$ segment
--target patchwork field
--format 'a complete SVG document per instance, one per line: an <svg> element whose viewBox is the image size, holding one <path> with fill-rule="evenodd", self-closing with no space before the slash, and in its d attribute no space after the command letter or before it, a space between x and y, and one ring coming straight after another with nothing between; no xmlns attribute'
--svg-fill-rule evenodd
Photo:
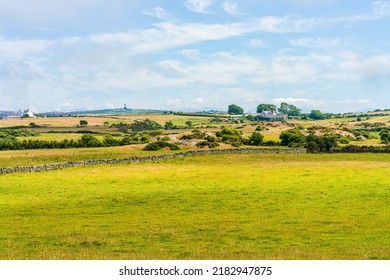
<svg viewBox="0 0 390 280"><path fill-rule="evenodd" d="M234 155L204 156L148 163L80 168L31 174L0 175L0 259L390 259L390 154L305 154L295 155L265 154L261 155Z"/></svg>

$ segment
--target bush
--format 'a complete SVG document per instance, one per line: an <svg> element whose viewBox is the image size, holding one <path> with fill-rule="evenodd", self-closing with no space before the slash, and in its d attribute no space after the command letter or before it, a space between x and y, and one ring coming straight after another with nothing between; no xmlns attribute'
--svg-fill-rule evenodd
<svg viewBox="0 0 390 280"><path fill-rule="evenodd" d="M79 124L81 125L79 126L84 126L88 125L88 121L84 120L80 120Z"/></svg>
<svg viewBox="0 0 390 280"><path fill-rule="evenodd" d="M180 150L180 148L178 145L170 143L163 141L157 141L155 142L149 143L149 144L145 146L143 150L146 151L157 151L162 149L163 148L169 147L171 151L172 150Z"/></svg>
<svg viewBox="0 0 390 280"><path fill-rule="evenodd" d="M140 121L135 121L133 124L129 125L129 127L133 132L137 132L145 130L157 130L162 129L162 126L156 122L152 120L148 119Z"/></svg>
<svg viewBox="0 0 390 280"><path fill-rule="evenodd" d="M207 136L206 135L205 133L198 130L193 130L191 134L186 135L182 135L180 138L180 140L184 140L199 139L203 139Z"/></svg>
<svg viewBox="0 0 390 280"><path fill-rule="evenodd" d="M282 146L297 147L304 147L306 144L306 138L298 129L294 128L295 129L291 129L284 131L280 134L281 144Z"/></svg>
<svg viewBox="0 0 390 280"><path fill-rule="evenodd" d="M200 142L195 145L199 148L203 148L207 146L210 148L215 148L219 146L219 143L217 143L218 138L211 136L206 136L205 138L206 140Z"/></svg>
<svg viewBox="0 0 390 280"><path fill-rule="evenodd" d="M249 145L259 146L263 143L264 137L261 133L257 132L253 132L249 139L248 144Z"/></svg>
<svg viewBox="0 0 390 280"><path fill-rule="evenodd" d="M216 133L216 136L221 138L221 141L224 143L229 144L235 147L238 147L242 145L243 143L242 132L233 128L228 128L224 127L221 131Z"/></svg>
<svg viewBox="0 0 390 280"><path fill-rule="evenodd" d="M390 130L388 129L384 129L380 131L380 135L381 143L386 144L390 144Z"/></svg>

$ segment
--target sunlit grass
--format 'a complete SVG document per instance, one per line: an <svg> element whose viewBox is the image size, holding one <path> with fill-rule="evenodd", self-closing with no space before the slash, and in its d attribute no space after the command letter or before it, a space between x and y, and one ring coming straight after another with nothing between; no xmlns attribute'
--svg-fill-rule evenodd
<svg viewBox="0 0 390 280"><path fill-rule="evenodd" d="M34 174L15 174L0 176L0 259L390 259L389 229L390 225L390 158L389 154L297 155L268 154L264 155L237 155L203 156L149 163L78 168Z"/></svg>

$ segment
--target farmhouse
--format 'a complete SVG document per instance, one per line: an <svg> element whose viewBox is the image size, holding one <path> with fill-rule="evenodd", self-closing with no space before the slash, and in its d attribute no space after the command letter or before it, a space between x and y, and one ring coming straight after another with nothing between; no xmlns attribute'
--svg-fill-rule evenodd
<svg viewBox="0 0 390 280"><path fill-rule="evenodd" d="M288 115L286 114L278 114L274 112L269 111L265 111L255 115L254 116L254 120L257 121L285 121L288 117Z"/></svg>

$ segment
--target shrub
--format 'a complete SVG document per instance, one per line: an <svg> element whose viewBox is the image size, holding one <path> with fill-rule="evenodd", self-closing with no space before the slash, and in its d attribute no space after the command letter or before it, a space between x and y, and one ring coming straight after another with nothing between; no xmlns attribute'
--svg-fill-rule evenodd
<svg viewBox="0 0 390 280"><path fill-rule="evenodd" d="M264 137L261 133L257 132L253 132L249 139L248 144L249 145L259 146L263 143Z"/></svg>
<svg viewBox="0 0 390 280"><path fill-rule="evenodd" d="M145 146L143 150L146 151L157 151L162 149L163 148L169 147L172 150L180 150L180 148L178 145L170 143L163 141L158 141L150 143L149 144Z"/></svg>
<svg viewBox="0 0 390 280"><path fill-rule="evenodd" d="M386 144L390 144L390 130L388 129L384 129L380 131L380 135L381 143Z"/></svg>
<svg viewBox="0 0 390 280"><path fill-rule="evenodd" d="M162 126L153 120L147 119L146 120L136 121L132 124L129 125L129 127L133 132L137 132L145 130L157 130L162 129Z"/></svg>
<svg viewBox="0 0 390 280"><path fill-rule="evenodd" d="M282 146L297 147L304 147L306 144L306 138L298 129L294 128L295 129L290 129L282 132L280 135L281 144Z"/></svg>

